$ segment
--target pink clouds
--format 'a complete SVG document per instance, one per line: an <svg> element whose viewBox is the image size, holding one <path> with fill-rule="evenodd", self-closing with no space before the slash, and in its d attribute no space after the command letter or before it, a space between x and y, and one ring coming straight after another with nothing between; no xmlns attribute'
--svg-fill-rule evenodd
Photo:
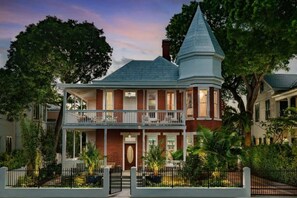
<svg viewBox="0 0 297 198"><path fill-rule="evenodd" d="M24 31L26 25L37 22L44 19L48 15L56 16L64 20L71 19L82 21L94 22L97 27L104 30L107 40L114 49L112 58L115 60L121 60L126 58L131 59L152 59L161 54L161 41L165 36L165 27L169 21L169 19L176 11L176 9L181 9L181 5L185 0L180 1L174 0L159 1L159 0L142 1L130 0L99 0L101 1L93 0L84 1L74 0L42 0L44 1L33 0L27 1L12 0L1 3L0 10L0 38L13 39L20 31ZM114 61L114 64L120 64L121 61Z"/></svg>

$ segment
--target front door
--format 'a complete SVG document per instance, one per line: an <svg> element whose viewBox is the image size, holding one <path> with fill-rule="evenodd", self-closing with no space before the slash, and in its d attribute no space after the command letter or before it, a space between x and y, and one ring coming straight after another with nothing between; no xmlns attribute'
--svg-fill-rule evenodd
<svg viewBox="0 0 297 198"><path fill-rule="evenodd" d="M135 97L128 97L124 96L124 101L123 110L137 110L137 99L135 94ZM127 111L129 112L124 112L124 123L136 123L137 121L137 112L135 111ZM135 93L137 92L132 92Z"/></svg>
<svg viewBox="0 0 297 198"><path fill-rule="evenodd" d="M125 170L129 170L132 168L130 167L136 166L136 145L134 144L125 144Z"/></svg>

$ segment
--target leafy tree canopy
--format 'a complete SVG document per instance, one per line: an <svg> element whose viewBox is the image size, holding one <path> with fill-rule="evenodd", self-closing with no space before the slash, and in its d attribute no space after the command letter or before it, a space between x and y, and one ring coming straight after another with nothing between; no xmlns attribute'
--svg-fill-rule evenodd
<svg viewBox="0 0 297 198"><path fill-rule="evenodd" d="M106 41L103 30L98 28L92 23L85 22L79 23L73 20L63 21L55 17L49 16L36 24L29 25L24 32L20 32L15 41L12 42L9 51L8 60L4 68L0 70L0 113L6 114L10 117L17 117L31 102L42 103L52 103L57 102L58 97L55 85L57 82L72 83L86 83L96 78L104 76L111 64L111 57L112 49Z"/></svg>
<svg viewBox="0 0 297 198"><path fill-rule="evenodd" d="M289 0L248 0L244 1L240 0L206 0L200 3L203 12L206 16L207 20L226 55L222 65L223 75L225 81L222 88L230 93L226 95L233 98L238 102L238 106L241 112L247 112L251 121L253 112L253 107L258 94L261 82L266 74L281 69L288 69L289 60L296 55L297 47L296 36L297 38L297 2ZM171 55L175 58L186 34L186 32L191 22L197 7L197 2L193 1L188 5L183 5L182 12L173 16L169 24L166 28L167 36L171 41ZM242 94L246 95L247 101L246 108L241 97Z"/></svg>

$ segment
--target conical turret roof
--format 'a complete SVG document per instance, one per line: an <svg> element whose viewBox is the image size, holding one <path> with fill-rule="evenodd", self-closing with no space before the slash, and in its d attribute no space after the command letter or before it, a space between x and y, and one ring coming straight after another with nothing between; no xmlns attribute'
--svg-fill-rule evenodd
<svg viewBox="0 0 297 198"><path fill-rule="evenodd" d="M223 59L225 55L207 22L205 20L202 12L199 5L198 6L195 15L192 21L184 40L182 45L177 56L177 63L178 65L180 61L183 57L184 58L188 57L192 55L198 55L213 54L218 56L222 58Z"/></svg>

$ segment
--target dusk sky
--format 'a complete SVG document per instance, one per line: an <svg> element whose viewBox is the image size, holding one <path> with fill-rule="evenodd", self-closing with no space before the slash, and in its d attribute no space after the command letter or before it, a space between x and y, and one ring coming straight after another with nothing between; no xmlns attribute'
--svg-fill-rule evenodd
<svg viewBox="0 0 297 198"><path fill-rule="evenodd" d="M165 38L165 28L168 24L171 17L176 13L181 12L181 8L184 3L189 4L190 0L0 0L0 67L3 67L7 59L7 51L10 45L10 41L15 39L15 37L20 31L24 31L26 26L44 19L47 15L56 16L62 20L72 19L82 21L94 22L97 28L104 30L107 41L113 49L113 63L109 73L118 68L132 59L154 59L161 54L161 40ZM297 67L290 71L297 73ZM297 65L296 60L293 65Z"/></svg>
<svg viewBox="0 0 297 198"><path fill-rule="evenodd" d="M47 15L56 16L61 19L65 20L70 19L74 19L80 21L94 22L97 28L103 29L108 42L113 49L113 65L110 69L110 73L132 59L154 59L161 54L161 40L165 38L165 28L169 22L170 18L176 13L181 12L181 8L183 3L189 4L190 0L84 0L0 0L0 68L4 65L7 59L7 51L10 45L10 41L15 39L15 37L20 31L24 31L26 26L44 19Z"/></svg>

